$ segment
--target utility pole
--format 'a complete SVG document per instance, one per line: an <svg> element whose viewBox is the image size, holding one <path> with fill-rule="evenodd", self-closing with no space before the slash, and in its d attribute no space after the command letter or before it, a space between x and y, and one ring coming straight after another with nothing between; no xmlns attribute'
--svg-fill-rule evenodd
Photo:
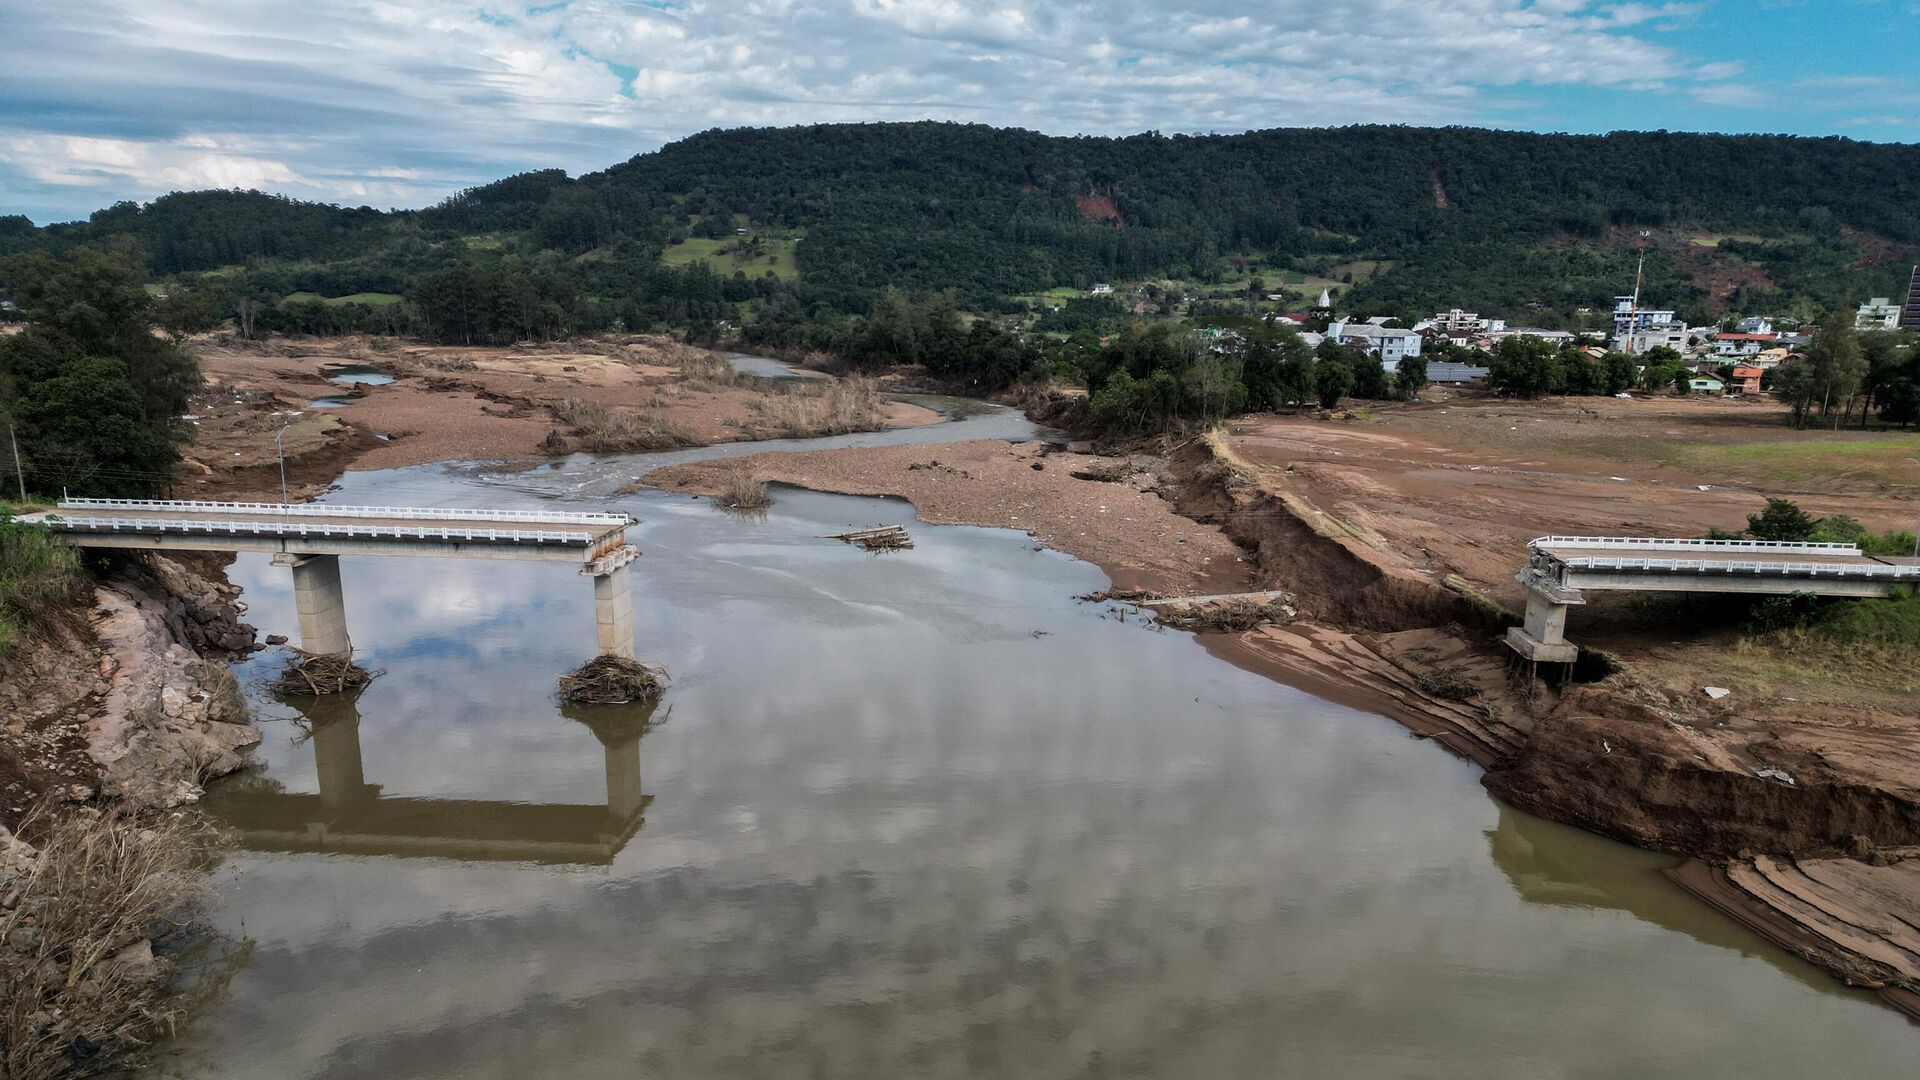
<svg viewBox="0 0 1920 1080"><path fill-rule="evenodd" d="M24 481L24 471L21 461L17 440L17 434L13 425L10 420L9 425L9 434L20 497L23 506L27 501L28 497Z"/></svg>
<svg viewBox="0 0 1920 1080"><path fill-rule="evenodd" d="M283 437L292 422L287 422L276 435L276 448L279 460L279 468L282 493L282 502L283 508L288 502L288 496L284 454Z"/></svg>

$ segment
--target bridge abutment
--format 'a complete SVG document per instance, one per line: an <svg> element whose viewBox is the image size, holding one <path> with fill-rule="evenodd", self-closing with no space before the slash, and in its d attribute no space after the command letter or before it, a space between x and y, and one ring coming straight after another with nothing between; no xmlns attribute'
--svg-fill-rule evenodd
<svg viewBox="0 0 1920 1080"><path fill-rule="evenodd" d="M297 555L284 553L274 556L274 564L289 566L292 571L302 650L311 654L335 656L350 654L352 648L347 628L338 555Z"/></svg>

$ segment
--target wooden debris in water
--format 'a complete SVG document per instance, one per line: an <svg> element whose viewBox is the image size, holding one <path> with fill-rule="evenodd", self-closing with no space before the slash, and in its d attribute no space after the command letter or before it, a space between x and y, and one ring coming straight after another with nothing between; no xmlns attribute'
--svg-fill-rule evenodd
<svg viewBox="0 0 1920 1080"><path fill-rule="evenodd" d="M915 545L902 525L890 525L851 531L839 534L829 534L828 538L837 539L850 544L856 544L869 551L881 551L911 549Z"/></svg>
<svg viewBox="0 0 1920 1080"><path fill-rule="evenodd" d="M1242 632L1264 625L1289 623L1298 615L1292 596L1282 591L1270 590L1259 592L1141 600L1140 606L1156 610L1163 625L1191 631Z"/></svg>
<svg viewBox="0 0 1920 1080"><path fill-rule="evenodd" d="M599 704L610 705L652 700L661 696L667 676L664 669L652 668L637 661L604 653L574 671L562 676L558 683L558 691L563 701L574 704Z"/></svg>
<svg viewBox="0 0 1920 1080"><path fill-rule="evenodd" d="M293 648L293 656L271 686L274 691L283 696L317 696L361 689L385 672L367 670L354 663L351 652L343 654L316 654Z"/></svg>

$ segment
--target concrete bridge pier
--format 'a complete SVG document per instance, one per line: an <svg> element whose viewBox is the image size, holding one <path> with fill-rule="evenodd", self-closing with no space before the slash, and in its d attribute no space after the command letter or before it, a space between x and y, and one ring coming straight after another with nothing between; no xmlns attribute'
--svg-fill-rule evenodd
<svg viewBox="0 0 1920 1080"><path fill-rule="evenodd" d="M637 548L624 546L585 565L581 572L593 578L599 654L636 660L632 606L628 568L638 553Z"/></svg>
<svg viewBox="0 0 1920 1080"><path fill-rule="evenodd" d="M1530 569L1515 576L1529 591L1523 626L1508 628L1507 641L1510 647L1522 657L1532 662L1573 663L1578 658L1578 647L1565 640L1565 630L1569 606L1586 603L1579 591L1561 586Z"/></svg>
<svg viewBox="0 0 1920 1080"><path fill-rule="evenodd" d="M344 599L337 555L305 555L282 553L274 555L273 564L292 568L301 645L305 652L317 655L347 655L352 649L345 618Z"/></svg>

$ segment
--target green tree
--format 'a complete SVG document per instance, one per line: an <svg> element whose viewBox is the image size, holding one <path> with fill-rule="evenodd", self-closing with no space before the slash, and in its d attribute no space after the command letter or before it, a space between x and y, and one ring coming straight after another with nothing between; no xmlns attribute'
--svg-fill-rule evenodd
<svg viewBox="0 0 1920 1080"><path fill-rule="evenodd" d="M1806 359L1813 377L1815 393L1821 404L1822 418L1833 416L1835 428L1846 417L1867 373L1867 362L1850 320L1842 314L1835 314L1822 322L1807 350ZM1834 417L1836 406L1841 411Z"/></svg>
<svg viewBox="0 0 1920 1080"><path fill-rule="evenodd" d="M1641 366L1634 363L1634 357L1627 356L1622 352L1609 352L1599 363L1599 383L1604 394L1623 394L1634 387L1634 375L1638 375Z"/></svg>
<svg viewBox="0 0 1920 1080"><path fill-rule="evenodd" d="M1565 384L1557 350L1551 343L1530 335L1513 335L1501 340L1492 355L1489 365L1489 386L1519 397L1534 398L1556 392Z"/></svg>
<svg viewBox="0 0 1920 1080"><path fill-rule="evenodd" d="M0 408L14 423L31 485L42 491L128 495L148 492L166 481L178 457L176 447L188 434L181 417L201 379L194 359L173 341L155 335L153 301L144 288L144 273L131 253L77 249L62 259L35 252L0 262L0 272L29 318L25 331L0 340Z"/></svg>
<svg viewBox="0 0 1920 1080"><path fill-rule="evenodd" d="M1394 376L1395 386L1400 395L1409 399L1416 398L1428 384L1427 361L1423 355L1401 359Z"/></svg>
<svg viewBox="0 0 1920 1080"><path fill-rule="evenodd" d="M1817 522L1790 500L1769 497L1763 511L1748 516L1748 534L1752 539L1770 541L1806 541L1814 535Z"/></svg>
<svg viewBox="0 0 1920 1080"><path fill-rule="evenodd" d="M1336 355L1330 358L1323 355L1316 357L1314 369L1314 382L1316 394L1321 407L1331 409L1352 390L1354 383L1353 367L1342 357Z"/></svg>

